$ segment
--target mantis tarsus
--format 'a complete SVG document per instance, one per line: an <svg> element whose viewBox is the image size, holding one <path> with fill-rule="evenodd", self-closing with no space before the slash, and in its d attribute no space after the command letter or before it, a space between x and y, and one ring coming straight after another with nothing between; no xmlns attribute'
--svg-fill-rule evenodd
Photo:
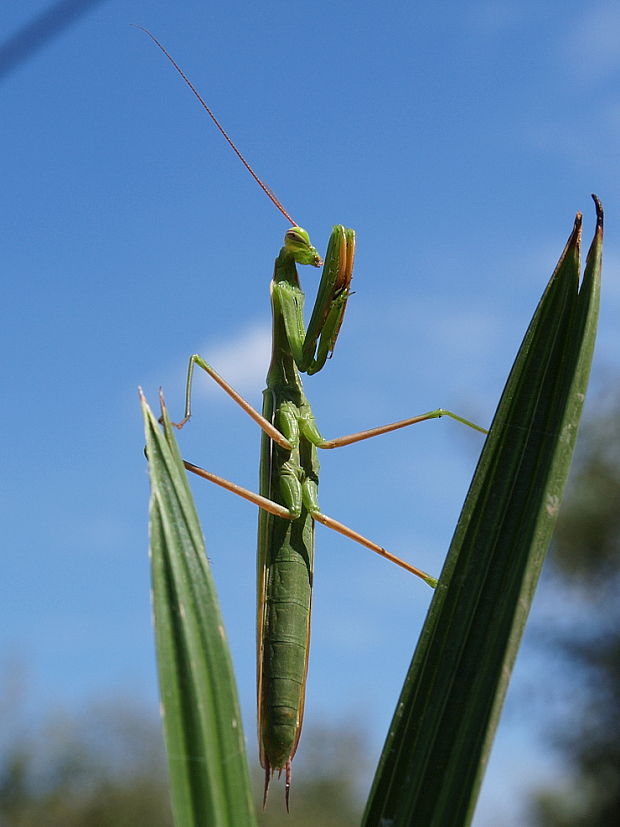
<svg viewBox="0 0 620 827"><path fill-rule="evenodd" d="M298 227L267 186L259 179L180 67L151 33L143 29L172 63L256 181L291 224L276 262L270 291L273 319L272 353L261 415L247 402L197 353L189 358L184 418L176 427L182 427L191 417L191 392L194 366L200 367L232 397L261 428L260 494L253 493L186 461L186 469L259 505L257 611L257 687L260 758L265 772L264 800L274 771L286 771L285 799L288 810L292 760L298 744L302 725L309 645L315 521L323 523L422 578L433 588L436 580L348 527L322 513L318 504L318 450L340 447L433 418L448 416L485 434L485 430L448 410L439 409L411 418L327 441L319 432L301 381L300 372L311 374L319 372L334 349L340 331L350 290L355 248L355 232L338 224L332 229L324 264L304 229ZM304 299L295 264L324 266L311 318L306 330L303 314Z"/></svg>

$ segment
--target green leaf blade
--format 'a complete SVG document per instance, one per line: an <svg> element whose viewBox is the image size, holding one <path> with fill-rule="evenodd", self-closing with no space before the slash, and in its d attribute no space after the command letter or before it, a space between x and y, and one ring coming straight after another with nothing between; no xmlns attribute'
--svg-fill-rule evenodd
<svg viewBox="0 0 620 827"><path fill-rule="evenodd" d="M183 465L165 409L163 413L164 432L142 398L152 491L150 507L150 546L153 607L163 724L168 760L173 814L177 827L231 827L256 825L242 725L233 671L214 585L205 553L203 539Z"/></svg>
<svg viewBox="0 0 620 827"><path fill-rule="evenodd" d="M383 824L449 827L470 823L510 674L557 513L571 458L592 356L597 315L603 216L597 203L598 225L582 286L578 290L581 219L580 215L530 324L507 383L456 528L455 535L392 722L364 816L366 826Z"/></svg>

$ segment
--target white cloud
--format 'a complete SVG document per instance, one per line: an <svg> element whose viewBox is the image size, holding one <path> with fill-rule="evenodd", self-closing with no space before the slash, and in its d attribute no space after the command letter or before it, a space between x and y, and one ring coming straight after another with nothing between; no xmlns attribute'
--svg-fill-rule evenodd
<svg viewBox="0 0 620 827"><path fill-rule="evenodd" d="M235 337L214 347L210 345L205 346L200 352L222 377L241 393L263 387L270 358L271 346L271 326L262 324L254 324L238 332ZM215 383L213 381L196 384L195 388L207 393L221 395L221 391Z"/></svg>

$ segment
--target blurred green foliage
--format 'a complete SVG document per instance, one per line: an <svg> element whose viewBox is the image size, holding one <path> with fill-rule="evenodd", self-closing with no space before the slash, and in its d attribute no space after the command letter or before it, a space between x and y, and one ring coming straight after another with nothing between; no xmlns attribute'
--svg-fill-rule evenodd
<svg viewBox="0 0 620 827"><path fill-rule="evenodd" d="M0 826L7 827L131 827L142 824L152 827L172 827L168 798L163 751L158 723L125 701L94 704L75 716L60 711L49 715L33 726L19 708L5 709L5 721L0 759Z"/></svg>
<svg viewBox="0 0 620 827"><path fill-rule="evenodd" d="M0 734L0 827L172 827L164 751L160 723L155 716L125 699L92 704L78 712L55 711L35 722L27 706L26 693L10 691L11 676L3 675L0 703L4 731ZM304 751L296 763L291 796L291 815L287 815L284 805L283 784L273 783L267 810L259 816L261 827L318 827L353 827L359 823L363 806L360 773L370 774L367 749L352 724L341 729L311 730L304 731ZM257 803L262 797L262 777L258 766L255 781Z"/></svg>
<svg viewBox="0 0 620 827"><path fill-rule="evenodd" d="M541 827L609 827L620 822L620 398L599 403L596 415L590 416L581 433L576 466L559 521L551 561L559 606L570 606L572 621L568 623L560 608L557 614L555 632L547 630L548 644L564 655L563 669L570 684L570 701L554 720L550 735L567 767L566 780L554 788L539 791L532 806L533 822Z"/></svg>

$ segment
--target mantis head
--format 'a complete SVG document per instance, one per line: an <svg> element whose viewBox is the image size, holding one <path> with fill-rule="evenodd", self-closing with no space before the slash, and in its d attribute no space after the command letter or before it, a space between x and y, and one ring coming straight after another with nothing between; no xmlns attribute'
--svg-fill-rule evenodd
<svg viewBox="0 0 620 827"><path fill-rule="evenodd" d="M293 226L286 232L284 242L284 249L288 252L292 254L296 263L318 267L322 266L323 262L317 251L310 243L309 235L306 230L297 226Z"/></svg>

